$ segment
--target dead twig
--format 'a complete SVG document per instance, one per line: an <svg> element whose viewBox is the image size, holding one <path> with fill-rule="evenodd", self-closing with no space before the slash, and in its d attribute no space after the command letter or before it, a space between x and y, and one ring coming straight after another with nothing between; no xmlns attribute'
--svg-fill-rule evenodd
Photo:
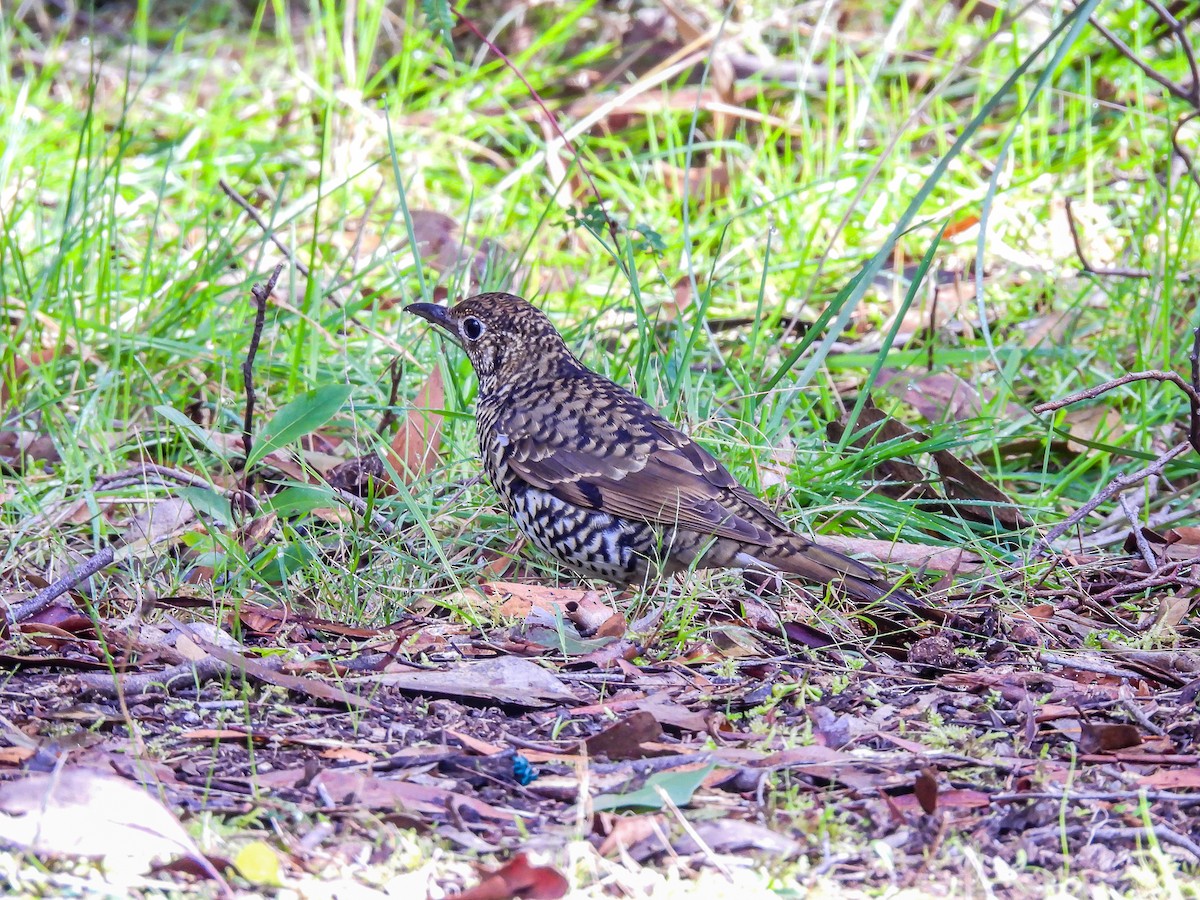
<svg viewBox="0 0 1200 900"><path fill-rule="evenodd" d="M206 489L211 489L212 485L209 481L197 475L182 470L153 463L142 463L122 471L97 477L94 488L95 492L121 489L126 487L151 483L163 486L176 485Z"/></svg>
<svg viewBox="0 0 1200 900"><path fill-rule="evenodd" d="M1053 542L1068 530L1081 522L1103 503L1147 478L1161 475L1169 462L1189 449L1193 449L1200 453L1200 326L1193 331L1193 339L1189 360L1192 376L1188 381L1174 371L1153 370L1132 373L1058 400L1048 401L1034 407L1034 412L1039 414L1060 409L1082 400L1092 399L1112 389L1135 381L1152 380L1171 383L1180 389L1189 400L1189 416L1188 439L1167 450L1149 465L1133 473L1118 476L1093 498L1052 529L1034 544L1026 558L1032 560L1047 552Z"/></svg>
<svg viewBox="0 0 1200 900"><path fill-rule="evenodd" d="M1085 256L1082 241L1072 207L1072 198L1067 197L1065 201L1065 207L1068 223L1076 254L1079 260L1082 270L1092 275L1137 278L1151 278L1153 274L1150 270L1124 267L1096 267Z"/></svg>
<svg viewBox="0 0 1200 900"><path fill-rule="evenodd" d="M1092 399L1123 385L1138 381L1149 380L1168 382L1180 388L1200 415L1200 391L1176 372L1161 370L1148 370L1128 374L1088 389L1080 391L1063 398L1044 402L1033 407L1033 411L1038 414L1057 410L1081 401Z"/></svg>
<svg viewBox="0 0 1200 900"><path fill-rule="evenodd" d="M238 488L223 490L216 489L210 481L192 473L170 467L152 463L142 463L120 472L97 477L94 489L96 492L117 490L132 486L144 486L152 484L164 487L180 486L197 488L216 492L243 510L255 513L260 509L257 500L250 494Z"/></svg>
<svg viewBox="0 0 1200 900"><path fill-rule="evenodd" d="M1192 79L1187 99L1200 111L1200 68L1193 45L1183 23L1157 0L1145 0L1146 4L1152 8L1166 26L1168 30L1178 40L1185 58L1188 63Z"/></svg>
<svg viewBox="0 0 1200 900"><path fill-rule="evenodd" d="M395 411L398 401L399 390L402 379L402 370L399 357L394 357L389 365L390 387L387 408L378 425L377 432L380 436L384 435L390 426L395 423L398 418Z"/></svg>
<svg viewBox="0 0 1200 900"><path fill-rule="evenodd" d="M1190 386L1192 390L1188 395L1190 402L1190 415L1189 442L1200 451L1200 325L1193 332L1193 341L1189 359L1191 374Z"/></svg>
<svg viewBox="0 0 1200 900"><path fill-rule="evenodd" d="M1160 737L1166 734L1165 730L1153 722L1145 712L1130 698L1123 698L1120 702L1121 708L1140 726L1148 732Z"/></svg>
<svg viewBox="0 0 1200 900"><path fill-rule="evenodd" d="M1138 673L1132 671L1121 669L1106 663L1092 659L1081 657L1064 656L1043 652L1038 655L1038 661L1045 665L1052 665L1075 670L1091 672L1121 679L1134 679L1139 677Z"/></svg>
<svg viewBox="0 0 1200 900"><path fill-rule="evenodd" d="M227 664L210 656L195 662L186 662L161 670L139 672L132 674L122 673L115 677L109 672L84 673L74 676L72 682L82 695L106 698L117 698L123 696L136 699L152 692L154 688L160 688L166 693L198 686L225 676L234 670Z"/></svg>
<svg viewBox="0 0 1200 900"><path fill-rule="evenodd" d="M72 569L64 576L40 591L33 597L8 609L6 615L8 624L13 625L43 611L50 606L62 595L112 563L114 559L114 549L106 546L94 556L80 565Z"/></svg>
<svg viewBox="0 0 1200 900"><path fill-rule="evenodd" d="M1119 53L1142 70L1145 75L1168 91L1171 95L1200 109L1200 81L1194 81L1191 87L1174 81L1160 72L1142 58L1120 38L1093 15L1088 18L1092 25L1109 43ZM1148 0L1170 31L1178 37L1184 48L1185 54L1194 70L1196 64L1194 50L1180 23L1152 0Z"/></svg>
<svg viewBox="0 0 1200 900"><path fill-rule="evenodd" d="M1121 492L1139 483L1149 476L1161 474L1169 462L1193 447L1190 441L1184 441L1171 448L1149 465L1135 472L1120 476L1112 481L1102 491L1039 539L1028 553L1028 559L1035 559L1048 551L1052 543L1077 524L1081 522L1097 508Z"/></svg>
<svg viewBox="0 0 1200 900"><path fill-rule="evenodd" d="M310 277L311 272L308 266L298 259L292 252L280 239L276 237L273 231L247 199L231 186L225 179L221 178L218 183L223 192L240 207L244 210L247 214L263 232L266 237L280 250L291 264L306 278Z"/></svg>
<svg viewBox="0 0 1200 900"><path fill-rule="evenodd" d="M1041 837L1060 839L1064 836L1069 837L1087 836L1089 843L1125 840L1143 844L1149 837L1162 844L1171 844L1187 851L1200 862L1200 846L1189 838L1161 824L1150 827L1124 827L1108 826L1095 828L1088 826L1070 826L1063 829L1057 824L1051 827L1034 829L1025 833L1027 839L1037 839Z"/></svg>
<svg viewBox="0 0 1200 900"><path fill-rule="evenodd" d="M1163 802L1188 806L1200 804L1200 794L1188 794L1176 792L1145 790L1129 790L1125 791L1065 792L1045 791L1015 792L994 794L990 796L991 803L1008 803L1026 800L1050 800L1062 803L1082 802L1091 800L1114 803L1128 801L1144 800L1155 803Z"/></svg>
<svg viewBox="0 0 1200 900"><path fill-rule="evenodd" d="M341 488L330 485L331 489L337 494L340 500L352 509L362 518L367 518L368 510L368 504L367 500ZM397 530L396 526L380 514L372 505L370 509L370 522L375 529L382 534L388 536L394 535Z"/></svg>
<svg viewBox="0 0 1200 900"><path fill-rule="evenodd" d="M458 23L466 28L492 52L522 83L549 122L555 132L570 152L581 173L588 182L600 210L603 214L613 245L614 258L622 269L626 269L626 263L621 253L616 220L609 215L601 194L590 172L581 159L575 146L562 130L556 117L550 110L519 68L509 59L499 47L482 32L472 20L456 10L452 11Z"/></svg>
<svg viewBox="0 0 1200 900"><path fill-rule="evenodd" d="M1182 116L1172 132L1172 143L1175 153L1182 159L1189 174L1198 185L1200 185L1200 171L1197 170L1195 162L1190 152L1183 147L1179 135L1183 128L1191 122L1200 117L1200 110Z"/></svg>
<svg viewBox="0 0 1200 900"><path fill-rule="evenodd" d="M256 399L253 378L253 364L261 339L264 324L267 301L284 267L284 263L278 263L266 285L256 283L252 286L251 295L256 306L254 325L249 346L242 367L246 404L243 425L243 446L247 461L250 459L253 439L252 433L254 409ZM251 466L247 465L243 472L243 493L249 495L250 491Z"/></svg>
<svg viewBox="0 0 1200 900"><path fill-rule="evenodd" d="M1120 505L1129 521L1137 548L1151 573L1157 572L1158 567L1158 561L1146 538L1141 525L1139 513L1128 495L1122 494L1119 498Z"/></svg>
<svg viewBox="0 0 1200 900"><path fill-rule="evenodd" d="M1143 573L1122 572L1121 570L1111 570L1115 573L1125 576L1114 586L1092 596L1091 601L1097 604L1105 604L1118 598L1136 595L1155 588L1168 587L1172 588L1187 587L1200 589L1200 580L1183 576L1176 571L1176 566L1168 571L1160 570L1148 577Z"/></svg>

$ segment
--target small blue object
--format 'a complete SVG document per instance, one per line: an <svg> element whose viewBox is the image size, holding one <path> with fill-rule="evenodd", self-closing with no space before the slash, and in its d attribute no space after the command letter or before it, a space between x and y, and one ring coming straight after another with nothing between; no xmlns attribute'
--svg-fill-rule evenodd
<svg viewBox="0 0 1200 900"><path fill-rule="evenodd" d="M513 756L513 774L516 781L522 786L526 786L538 777L538 772L524 756L518 754Z"/></svg>

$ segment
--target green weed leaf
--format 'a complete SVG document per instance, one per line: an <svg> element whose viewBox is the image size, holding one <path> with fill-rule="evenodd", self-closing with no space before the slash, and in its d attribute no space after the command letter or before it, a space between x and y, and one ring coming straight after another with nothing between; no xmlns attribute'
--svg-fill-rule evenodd
<svg viewBox="0 0 1200 900"><path fill-rule="evenodd" d="M255 442L246 463L247 470L275 450L287 445L322 426L335 415L350 396L352 389L349 385L329 384L311 390L289 402L279 410L266 426L263 433Z"/></svg>
<svg viewBox="0 0 1200 900"><path fill-rule="evenodd" d="M657 788L661 788L675 806L684 806L690 803L694 793L714 767L714 762L702 768L691 770L655 773L648 778L642 788L625 794L605 794L594 798L592 805L595 810L658 810L665 806Z"/></svg>

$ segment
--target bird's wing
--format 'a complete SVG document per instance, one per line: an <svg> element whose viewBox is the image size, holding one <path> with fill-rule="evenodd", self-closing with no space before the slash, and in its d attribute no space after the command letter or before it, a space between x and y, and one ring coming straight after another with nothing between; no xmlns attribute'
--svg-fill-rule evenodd
<svg viewBox="0 0 1200 900"><path fill-rule="evenodd" d="M789 529L764 503L739 484L720 462L641 400L606 381L602 387L577 392L566 402L556 403L553 409L509 413L497 423L509 467L523 481L574 504L664 526L674 526L753 544L772 544L775 538L770 529Z"/></svg>

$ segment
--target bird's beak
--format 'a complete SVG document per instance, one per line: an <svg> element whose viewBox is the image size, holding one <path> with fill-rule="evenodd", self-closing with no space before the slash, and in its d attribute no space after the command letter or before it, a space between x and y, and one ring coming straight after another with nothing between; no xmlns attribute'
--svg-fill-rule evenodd
<svg viewBox="0 0 1200 900"><path fill-rule="evenodd" d="M442 330L456 343L461 343L457 325L454 319L449 315L447 306L429 303L414 303L406 306L404 311L420 317Z"/></svg>

